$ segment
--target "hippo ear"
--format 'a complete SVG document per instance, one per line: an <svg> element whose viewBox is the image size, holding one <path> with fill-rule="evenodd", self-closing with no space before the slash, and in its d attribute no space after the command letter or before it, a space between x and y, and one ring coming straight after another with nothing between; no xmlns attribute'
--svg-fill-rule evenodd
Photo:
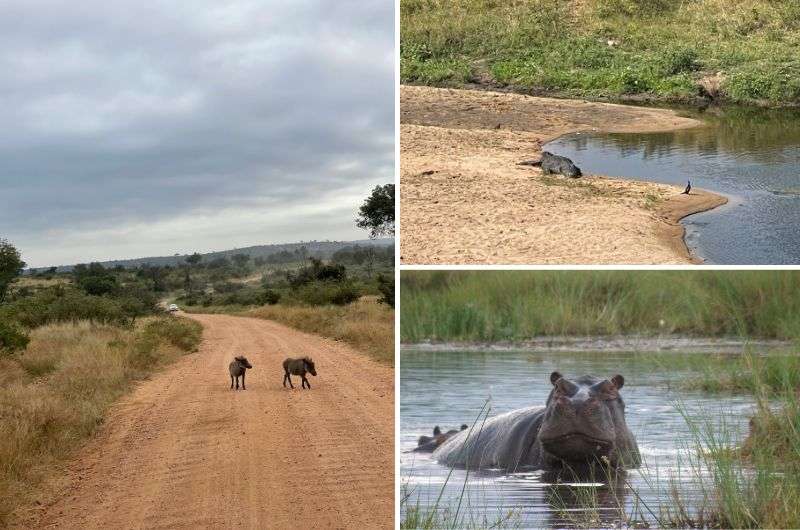
<svg viewBox="0 0 800 530"><path fill-rule="evenodd" d="M553 372L552 372L550 376L550 380L551 384L555 385L558 380L562 378L562 376L559 372L555 371Z"/></svg>
<svg viewBox="0 0 800 530"><path fill-rule="evenodd" d="M611 382L615 385L618 390L623 388L624 384L624 378L622 375L616 374L611 380Z"/></svg>

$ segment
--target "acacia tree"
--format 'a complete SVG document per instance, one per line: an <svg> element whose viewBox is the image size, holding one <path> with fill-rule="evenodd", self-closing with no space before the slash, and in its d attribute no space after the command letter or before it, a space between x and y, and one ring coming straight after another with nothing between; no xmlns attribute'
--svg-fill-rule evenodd
<svg viewBox="0 0 800 530"><path fill-rule="evenodd" d="M373 238L383 235L394 235L395 229L395 184L387 184L382 186L376 186L369 197L365 200L359 210L359 214L356 220L357 226L364 229L370 230L370 237Z"/></svg>
<svg viewBox="0 0 800 530"><path fill-rule="evenodd" d="M0 239L0 302L3 302L7 293L9 287L13 280L21 274L26 264L22 261L20 252L10 243L4 239Z"/></svg>

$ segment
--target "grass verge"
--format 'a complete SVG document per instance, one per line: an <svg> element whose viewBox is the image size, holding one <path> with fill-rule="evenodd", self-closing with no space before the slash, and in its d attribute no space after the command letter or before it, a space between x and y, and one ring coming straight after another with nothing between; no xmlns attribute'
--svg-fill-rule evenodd
<svg viewBox="0 0 800 530"><path fill-rule="evenodd" d="M130 389L134 383L188 351L194 351L201 340L202 327L187 319L171 317L143 318L134 329L82 322L50 324L31 331L31 341L22 353L0 357L0 526L7 522L15 508L32 500L38 486L53 470L54 464L67 458L77 446L98 428L111 404Z"/></svg>
<svg viewBox="0 0 800 530"><path fill-rule="evenodd" d="M382 362L394 364L394 310L386 305L378 303L376 296L364 296L355 302L344 306L328 305L322 306L288 305L280 304L257 307L238 306L184 307L186 311L192 313L223 313L272 320L302 331L346 342L356 349Z"/></svg>

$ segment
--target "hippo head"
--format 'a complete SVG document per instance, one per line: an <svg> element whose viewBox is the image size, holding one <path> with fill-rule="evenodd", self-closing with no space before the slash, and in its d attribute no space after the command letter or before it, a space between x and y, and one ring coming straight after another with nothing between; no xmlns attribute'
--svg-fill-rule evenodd
<svg viewBox="0 0 800 530"><path fill-rule="evenodd" d="M569 463L581 463L592 462L606 458L611 465L628 467L632 464L638 465L638 451L636 443L625 422L624 403L619 393L624 384L624 377L616 375L608 381L591 376L585 376L572 380L565 378L558 372L553 372L550 377L553 388L548 398L543 420L539 433L539 440L543 450L549 457ZM630 456L629 463L625 464L626 456Z"/></svg>
<svg viewBox="0 0 800 530"><path fill-rule="evenodd" d="M239 356L235 357L235 360L245 367L252 370L252 366L246 358L246 357L242 356Z"/></svg>
<svg viewBox="0 0 800 530"><path fill-rule="evenodd" d="M306 370L314 376L318 376L315 369L315 365L313 361L310 357L306 357L303 359L304 365L305 363Z"/></svg>

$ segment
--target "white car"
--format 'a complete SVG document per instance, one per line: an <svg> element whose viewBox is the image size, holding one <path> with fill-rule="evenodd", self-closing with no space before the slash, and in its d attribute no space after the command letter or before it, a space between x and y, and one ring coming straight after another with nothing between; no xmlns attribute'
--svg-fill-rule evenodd
<svg viewBox="0 0 800 530"><path fill-rule="evenodd" d="M174 312L179 311L179 307L175 304L173 303L168 306L168 310L171 312Z"/></svg>

